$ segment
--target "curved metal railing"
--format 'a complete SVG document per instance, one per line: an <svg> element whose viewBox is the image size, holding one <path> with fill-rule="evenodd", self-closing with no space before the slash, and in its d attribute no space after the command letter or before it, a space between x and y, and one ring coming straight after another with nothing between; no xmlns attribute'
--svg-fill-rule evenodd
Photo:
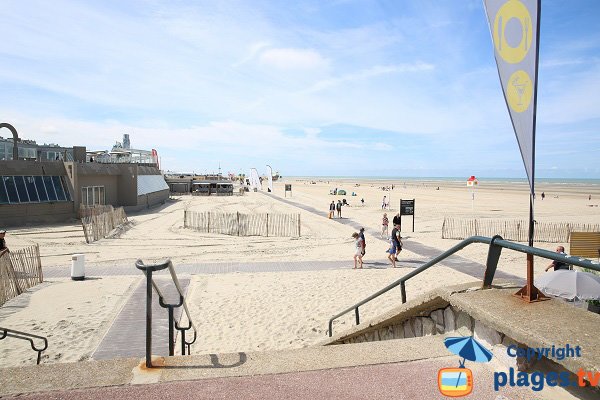
<svg viewBox="0 0 600 400"><path fill-rule="evenodd" d="M41 353L48 348L48 341L45 337L32 334L11 329L5 328L0 327L0 340L10 337L29 341L32 349L38 353L37 358L37 365L39 365L41 361ZM38 349L35 344L33 339L38 339L43 341L43 348Z"/></svg>
<svg viewBox="0 0 600 400"><path fill-rule="evenodd" d="M190 353L190 347L196 341L197 333L195 326L194 326L179 281L173 267L171 260L167 260L161 264L146 265L142 260L138 259L135 264L137 268L141 270L147 277L146 286L146 366L151 369L152 337L152 290L156 291L159 297L159 303L161 307L168 309L169 319L169 356L174 356L175 338L174 329L176 329L181 333L182 355L186 355L186 345L188 356ZM152 277L153 272L167 269L168 267L170 274L178 293L179 298L177 303L166 303L164 295ZM182 306L188 320L187 327L181 327L174 317L174 309ZM185 332L193 327L193 338L190 342L186 341Z"/></svg>
<svg viewBox="0 0 600 400"><path fill-rule="evenodd" d="M333 321L353 310L355 311L356 326L360 324L359 307L363 305L396 287L400 285L401 289L402 303L406 303L406 293L405 282L434 265L445 259L469 245L475 243L490 244L483 283L483 287L490 287L494 276L502 248L506 248L512 250L562 262L573 265L598 271L600 271L600 264L586 259L573 256L564 255L554 252L508 241L503 240L501 236L497 235L492 238L480 236L473 236L464 240L423 265L375 293L332 317L329 321L329 337L333 336Z"/></svg>

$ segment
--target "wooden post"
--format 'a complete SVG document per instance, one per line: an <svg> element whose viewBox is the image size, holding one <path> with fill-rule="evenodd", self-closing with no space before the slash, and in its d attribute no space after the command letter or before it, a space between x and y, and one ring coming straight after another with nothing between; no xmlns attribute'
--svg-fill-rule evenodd
<svg viewBox="0 0 600 400"><path fill-rule="evenodd" d="M35 246L35 250L37 262L38 276L39 282L42 283L43 281L43 273L40 254L39 248L39 244L36 244Z"/></svg>
<svg viewBox="0 0 600 400"><path fill-rule="evenodd" d="M301 235L301 215L302 214L298 213L298 237L302 236Z"/></svg>
<svg viewBox="0 0 600 400"><path fill-rule="evenodd" d="M240 236L240 219L239 212L237 212L237 235Z"/></svg>
<svg viewBox="0 0 600 400"><path fill-rule="evenodd" d="M270 214L266 213L266 235L268 238L269 234L268 226L269 222L269 215Z"/></svg>
<svg viewBox="0 0 600 400"><path fill-rule="evenodd" d="M209 234L210 232L210 212L207 212L207 230Z"/></svg>

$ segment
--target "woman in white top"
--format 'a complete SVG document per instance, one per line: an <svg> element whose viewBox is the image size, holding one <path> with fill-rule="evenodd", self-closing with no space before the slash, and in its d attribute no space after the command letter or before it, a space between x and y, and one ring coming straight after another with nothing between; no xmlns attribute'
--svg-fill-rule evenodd
<svg viewBox="0 0 600 400"><path fill-rule="evenodd" d="M362 262L363 255L362 255L364 247L364 241L360 238L359 234L355 232L351 235L355 240L355 244L354 265L354 269L356 269L357 268L357 264L360 265L358 268L362 269L363 267L363 260Z"/></svg>

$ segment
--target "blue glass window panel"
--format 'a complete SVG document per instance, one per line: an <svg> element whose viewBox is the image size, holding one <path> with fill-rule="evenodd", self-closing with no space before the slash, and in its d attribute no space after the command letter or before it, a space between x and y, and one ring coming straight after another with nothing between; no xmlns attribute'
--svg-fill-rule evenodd
<svg viewBox="0 0 600 400"><path fill-rule="evenodd" d="M43 176L35 176L34 179L35 179L35 183L39 197L39 201L44 202L48 201L48 197L44 184L42 177Z"/></svg>
<svg viewBox="0 0 600 400"><path fill-rule="evenodd" d="M57 196L56 194L51 176L43 176L43 180L48 194L48 200L51 201L57 201Z"/></svg>
<svg viewBox="0 0 600 400"><path fill-rule="evenodd" d="M70 201L72 200L70 194L68 187L68 185L64 176L61 176L60 178L61 180L65 195L66 199L66 201Z"/></svg>
<svg viewBox="0 0 600 400"><path fill-rule="evenodd" d="M19 199L13 177L12 176L11 176L4 177L5 181L4 181L10 203L19 203Z"/></svg>
<svg viewBox="0 0 600 400"><path fill-rule="evenodd" d="M23 177L24 176L13 176L15 183L19 196L20 202L30 202L29 198Z"/></svg>
<svg viewBox="0 0 600 400"><path fill-rule="evenodd" d="M26 176L24 177L25 185L26 187L29 195L30 201L35 202L39 202L39 198L37 192L35 184L35 181L33 176Z"/></svg>
<svg viewBox="0 0 600 400"><path fill-rule="evenodd" d="M5 204L9 203L9 200L4 183L5 177L0 176L0 204Z"/></svg>
<svg viewBox="0 0 600 400"><path fill-rule="evenodd" d="M59 176L53 176L52 178L57 195L57 199L60 201L66 201L65 195L60 178Z"/></svg>

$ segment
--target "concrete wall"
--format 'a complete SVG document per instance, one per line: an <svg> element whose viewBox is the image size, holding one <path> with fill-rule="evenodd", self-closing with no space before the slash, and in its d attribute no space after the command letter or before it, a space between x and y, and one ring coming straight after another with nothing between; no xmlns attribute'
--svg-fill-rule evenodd
<svg viewBox="0 0 600 400"><path fill-rule="evenodd" d="M38 203L24 204L0 205L0 228L12 226L20 226L34 224L43 224L63 222L68 221L74 218L73 206L73 202L57 202L53 203Z"/></svg>
<svg viewBox="0 0 600 400"><path fill-rule="evenodd" d="M156 192L138 196L137 198L138 202L136 206L131 206L125 207L125 212L133 212L142 210L154 207L165 203L169 198L169 190L164 190L162 191Z"/></svg>

